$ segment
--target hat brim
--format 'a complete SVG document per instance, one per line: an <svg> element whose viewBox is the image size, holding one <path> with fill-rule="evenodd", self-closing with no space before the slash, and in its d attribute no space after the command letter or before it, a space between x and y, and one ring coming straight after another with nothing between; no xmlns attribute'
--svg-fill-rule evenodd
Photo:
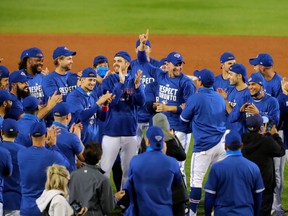
<svg viewBox="0 0 288 216"><path fill-rule="evenodd" d="M259 63L258 59L256 58L251 58L253 59L249 59L249 63L252 65L258 65Z"/></svg>

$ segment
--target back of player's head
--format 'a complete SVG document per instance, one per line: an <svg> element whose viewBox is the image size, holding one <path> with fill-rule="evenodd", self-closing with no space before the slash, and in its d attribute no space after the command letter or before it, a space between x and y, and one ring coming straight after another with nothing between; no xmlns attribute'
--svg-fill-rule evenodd
<svg viewBox="0 0 288 216"><path fill-rule="evenodd" d="M214 73L211 71L205 68L201 70L195 70L193 74L196 77L201 81L204 87L209 87L213 86L215 79Z"/></svg>
<svg viewBox="0 0 288 216"><path fill-rule="evenodd" d="M13 119L8 118L3 120L1 129L2 131L2 135L3 135L8 138L15 138L17 135L19 131L18 125L16 120L14 119Z"/></svg>
<svg viewBox="0 0 288 216"><path fill-rule="evenodd" d="M100 161L102 154L102 149L101 144L97 143L88 143L85 147L85 149L83 155L85 159L85 162L90 165L95 165Z"/></svg>
<svg viewBox="0 0 288 216"><path fill-rule="evenodd" d="M35 137L41 137L47 133L47 129L45 124L41 122L36 122L32 124L30 128L30 136Z"/></svg>
<svg viewBox="0 0 288 216"><path fill-rule="evenodd" d="M240 135L237 131L233 130L232 130L226 135L225 140L225 145L231 150L238 150L242 145L242 139Z"/></svg>
<svg viewBox="0 0 288 216"><path fill-rule="evenodd" d="M146 134L147 137L149 141L150 145L150 147L154 150L155 150L159 151L163 149L164 135L164 134L161 128L157 126L150 126L147 131Z"/></svg>

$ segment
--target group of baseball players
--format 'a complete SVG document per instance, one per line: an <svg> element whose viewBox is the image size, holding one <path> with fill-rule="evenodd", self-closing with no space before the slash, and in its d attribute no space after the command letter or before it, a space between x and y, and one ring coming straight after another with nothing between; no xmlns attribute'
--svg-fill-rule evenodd
<svg viewBox="0 0 288 216"><path fill-rule="evenodd" d="M0 158L0 215L42 215L35 201L44 190L47 167L55 163L65 166L70 173L85 165L84 149L86 145L93 143L101 145L103 154L99 165L108 179L112 170L115 184L118 191L123 190L130 196L130 205L126 211L125 215L178 215L172 209L174 192L173 187L183 181L186 188L185 160L179 161L172 157L167 157L165 153L170 146L165 147L163 128L153 125L152 117L161 112L168 121L171 136L177 138L183 150L187 155L192 135L194 139L190 176L190 199L181 214L193 216L197 214L198 205L201 199L203 186L205 191L205 215L251 215L283 215L285 211L282 206L281 196L284 182L285 150L288 146L288 81L273 70L274 62L272 56L267 53L260 53L254 58L249 59L253 72L248 79L246 66L237 62L234 54L230 52L223 53L220 58L221 74L217 76L209 69L195 70L192 76L187 76L182 70L185 64L183 57L179 52L172 52L159 61L150 57L151 45L148 32L140 35L136 43L137 58L133 60L127 51L115 52L112 68L107 58L101 55L95 57L91 66L78 73L72 72L73 57L77 54L64 46L57 47L52 54L55 68L52 72L43 69L44 55L40 48L34 47L25 50L20 54L19 70L11 72L0 62L0 125L1 129ZM147 145L146 152L137 155L142 141ZM202 181L211 167L205 187ZM93 206L87 206L89 214Z"/></svg>

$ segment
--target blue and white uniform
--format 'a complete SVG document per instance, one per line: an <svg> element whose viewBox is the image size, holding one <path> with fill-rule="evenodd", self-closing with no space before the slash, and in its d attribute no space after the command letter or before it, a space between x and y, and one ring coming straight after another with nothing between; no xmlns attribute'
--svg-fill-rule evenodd
<svg viewBox="0 0 288 216"><path fill-rule="evenodd" d="M29 80L28 79L28 84L31 97L32 96L33 96L39 100L40 104L44 104L44 94L42 86L42 82L45 76L44 74L40 73L35 75L31 75L29 74L24 70L23 70L26 74Z"/></svg>
<svg viewBox="0 0 288 216"><path fill-rule="evenodd" d="M81 138L84 145L90 142L95 142L102 143L102 133L100 129L100 125L99 121L105 121L106 115L96 103L98 98L94 91L88 93L84 91L81 87L77 87L74 91L69 94L66 102L70 104L72 113L74 114L76 119L80 120L83 125L83 129L81 133Z"/></svg>
<svg viewBox="0 0 288 216"><path fill-rule="evenodd" d="M215 79L214 85L213 85L215 90L217 90L219 88L224 89L222 90L227 91L229 86L230 86L230 82L229 79L224 79L222 74L221 74L215 77Z"/></svg>
<svg viewBox="0 0 288 216"><path fill-rule="evenodd" d="M13 95L15 94L10 93L12 104L11 108L9 112L5 114L5 118L11 118L17 120L19 119L22 114L24 114L22 102L22 99L17 97L17 96Z"/></svg>
<svg viewBox="0 0 288 216"><path fill-rule="evenodd" d="M7 141L3 141L0 145L3 148L7 149L10 153L12 158L13 170L11 177L5 178L3 192L3 197L4 203L3 201L4 206L4 210L12 211L13 210L20 210L21 200L22 196L20 184L20 176L18 163L17 154L19 150L25 149L25 147L14 142Z"/></svg>
<svg viewBox="0 0 288 216"><path fill-rule="evenodd" d="M255 194L261 193L264 189L264 185L262 180L260 171L257 165L243 157L241 151L240 150L236 151L228 151L228 156L223 160L219 162L212 165L209 176L204 188L208 197L211 193L214 197L214 202L209 206L205 196L205 215L211 215L212 207L214 207L214 215L238 215L253 216L257 214L253 212L257 204L255 203L254 198ZM258 210L261 208L258 206Z"/></svg>
<svg viewBox="0 0 288 216"><path fill-rule="evenodd" d="M272 96L276 98L278 97L281 92L282 94L281 84L282 78L283 80L282 76L275 72L275 73L272 79L270 80L266 80L264 76L259 72L256 72L262 75L260 76L263 76L264 81L263 85L266 93L267 93Z"/></svg>

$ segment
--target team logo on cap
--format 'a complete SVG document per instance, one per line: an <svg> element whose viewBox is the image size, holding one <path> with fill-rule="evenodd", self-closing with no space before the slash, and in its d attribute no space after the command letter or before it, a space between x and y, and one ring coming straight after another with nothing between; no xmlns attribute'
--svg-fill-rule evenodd
<svg viewBox="0 0 288 216"><path fill-rule="evenodd" d="M228 59L234 59L234 56L229 56Z"/></svg>
<svg viewBox="0 0 288 216"><path fill-rule="evenodd" d="M156 137L155 135L155 140L159 141L158 142L162 140L162 136L157 135Z"/></svg>
<svg viewBox="0 0 288 216"><path fill-rule="evenodd" d="M173 55L175 56L173 57L179 58L182 56L178 53L177 53Z"/></svg>
<svg viewBox="0 0 288 216"><path fill-rule="evenodd" d="M23 72L21 72L20 74L21 76L25 76L27 75Z"/></svg>

